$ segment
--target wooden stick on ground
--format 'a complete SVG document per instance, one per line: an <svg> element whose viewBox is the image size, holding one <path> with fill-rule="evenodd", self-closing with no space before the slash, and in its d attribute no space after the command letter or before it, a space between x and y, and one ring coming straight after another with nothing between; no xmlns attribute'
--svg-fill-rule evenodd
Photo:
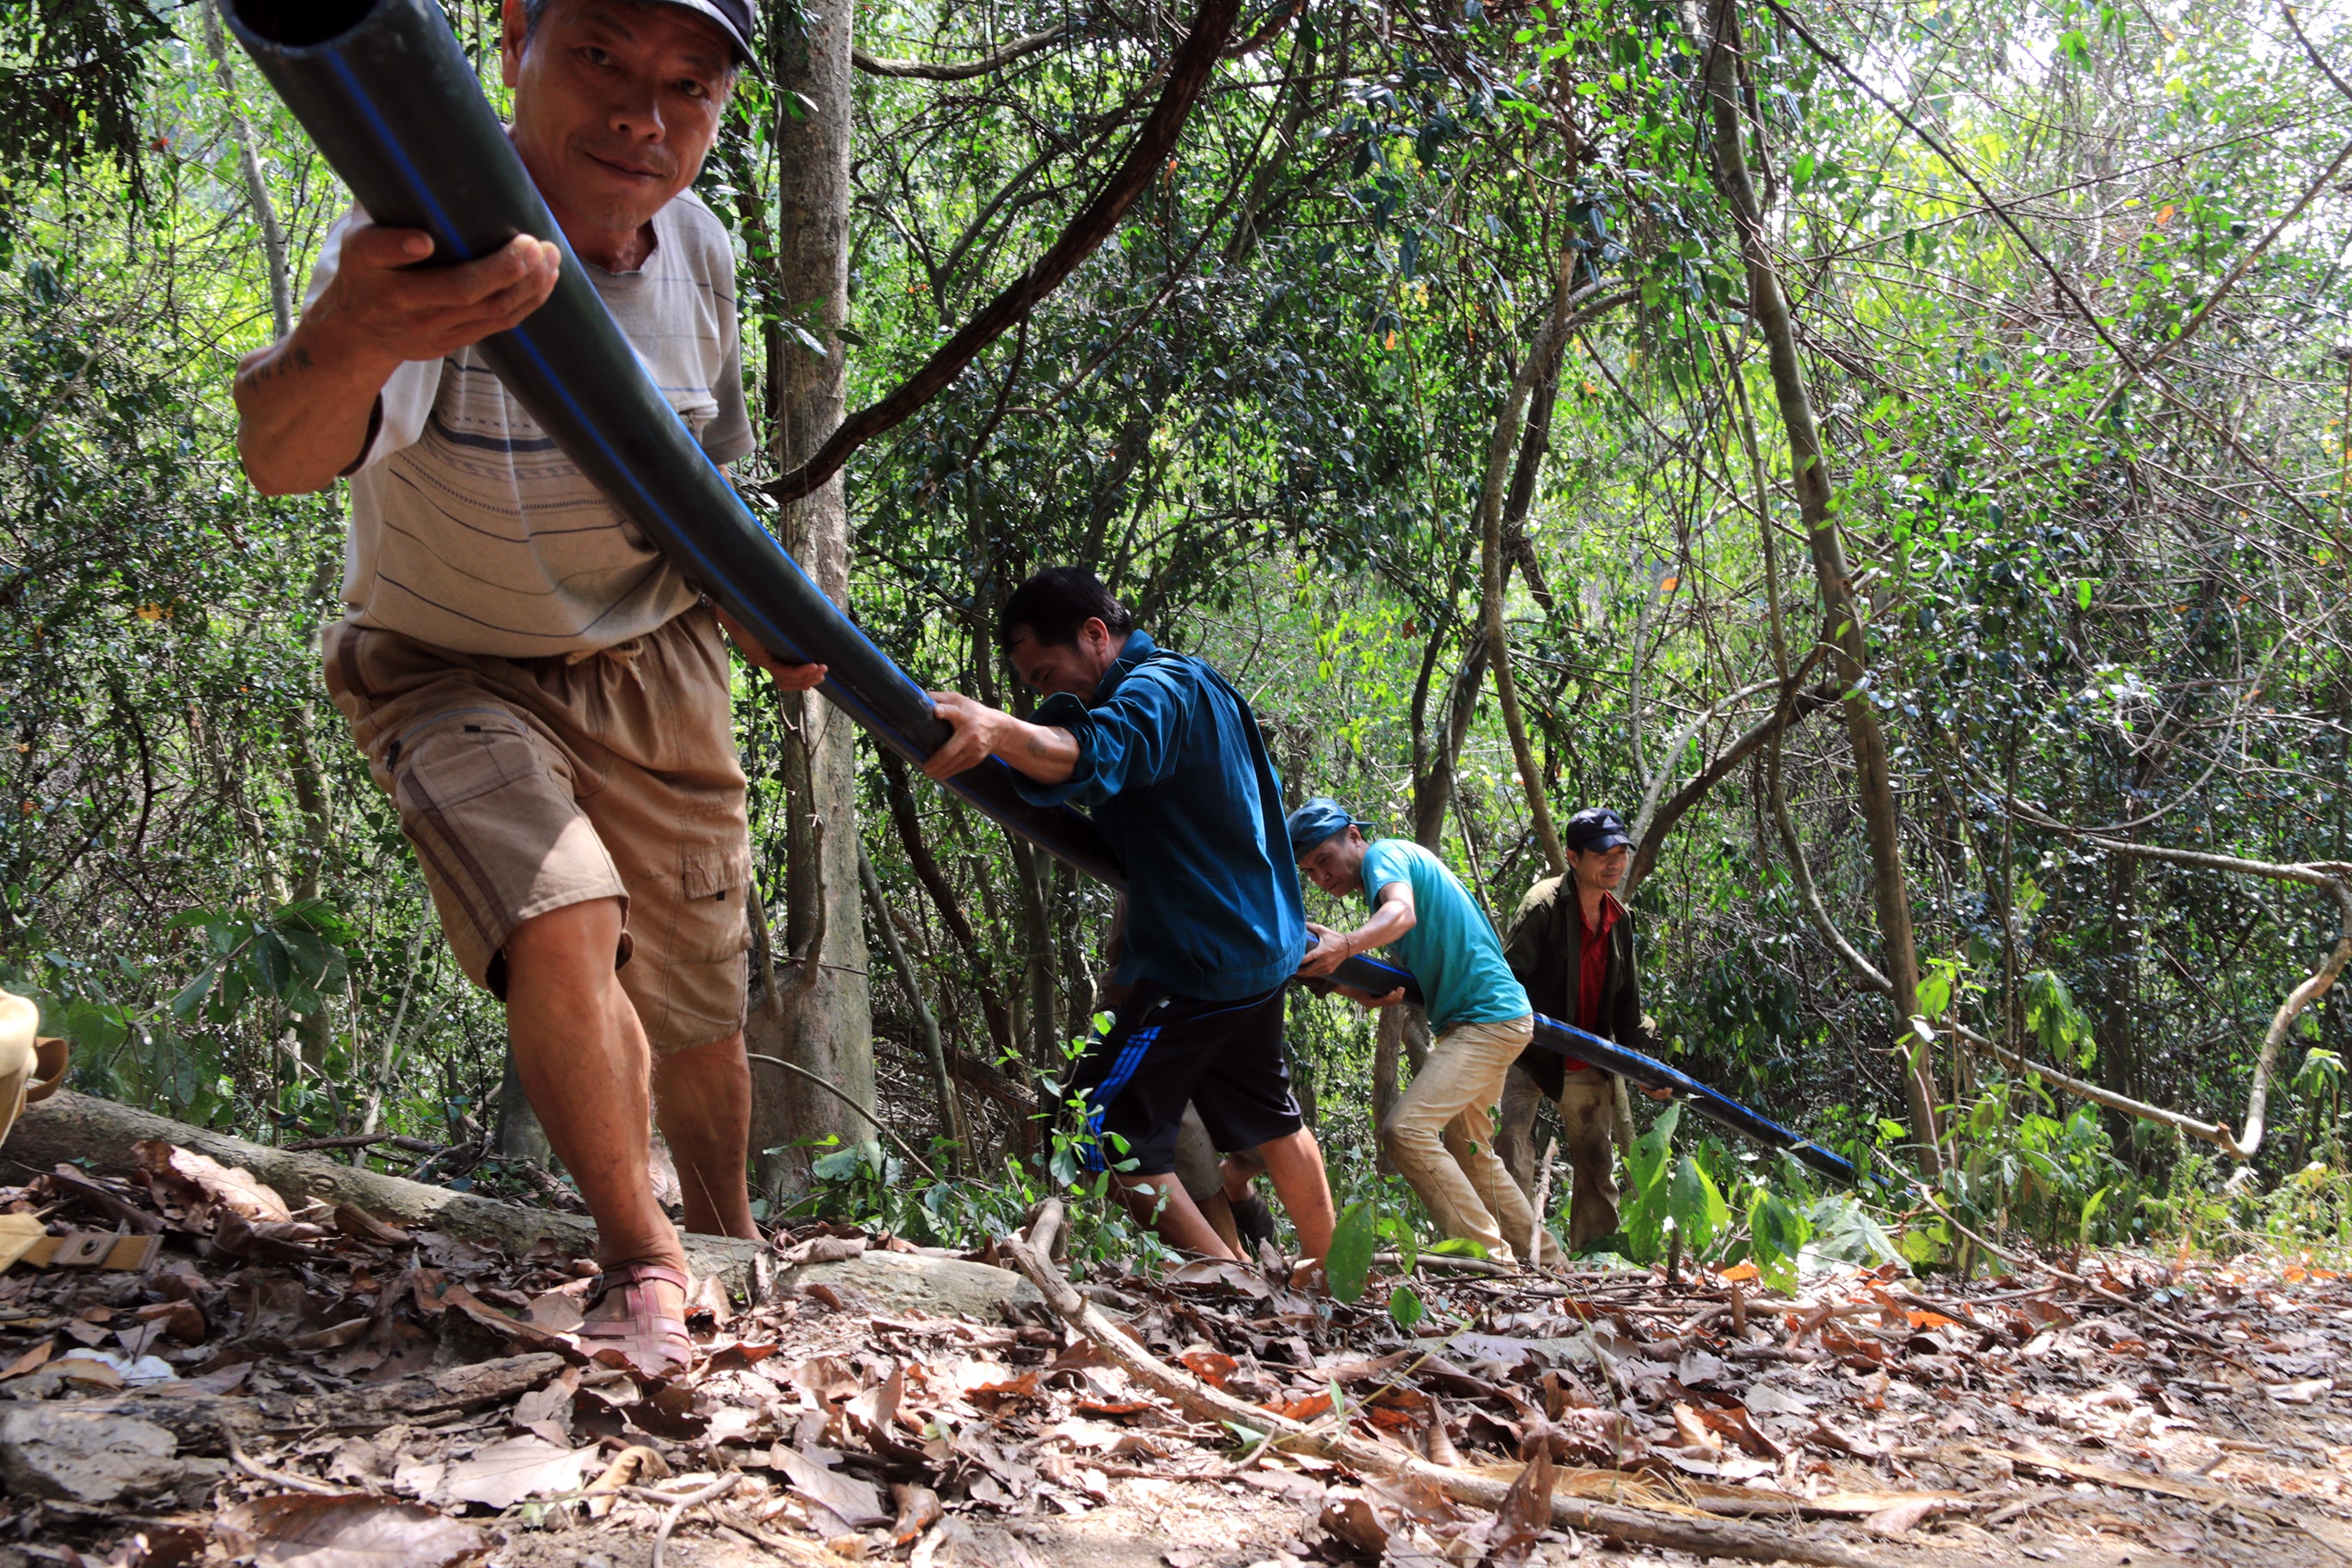
<svg viewBox="0 0 2352 1568"><path fill-rule="evenodd" d="M1346 1434L1320 1431L1218 1391L1188 1373L1167 1366L1087 1300L1047 1260L1045 1250L1062 1222L1061 1205L1051 1201L1043 1206L1030 1238L1006 1237L998 1245L1071 1328L1092 1342L1139 1383L1201 1418L1273 1434L1277 1446L1331 1460L1366 1475L1402 1477L1434 1486L1451 1499L1489 1509L1501 1506L1510 1483L1420 1460ZM1832 1543L1815 1542L1745 1521L1688 1518L1554 1495L1550 1502L1554 1527L1591 1532L1619 1542L1764 1563L1795 1562L1832 1568L1880 1568L1881 1560Z"/></svg>

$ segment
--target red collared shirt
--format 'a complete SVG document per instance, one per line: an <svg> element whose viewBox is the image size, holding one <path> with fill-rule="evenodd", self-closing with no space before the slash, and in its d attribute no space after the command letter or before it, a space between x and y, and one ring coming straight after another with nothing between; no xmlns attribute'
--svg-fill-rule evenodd
<svg viewBox="0 0 2352 1568"><path fill-rule="evenodd" d="M1605 894L1601 901L1598 926L1584 921L1580 898L1577 906L1581 931L1576 1026L1593 1034L1606 1036L1607 1030L1601 1014L1609 962L1609 933L1622 915L1617 900Z"/></svg>

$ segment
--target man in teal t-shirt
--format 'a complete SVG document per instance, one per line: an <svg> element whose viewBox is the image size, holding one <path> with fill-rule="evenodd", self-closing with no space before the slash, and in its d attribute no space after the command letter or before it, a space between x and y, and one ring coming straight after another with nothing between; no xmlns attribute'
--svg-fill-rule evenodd
<svg viewBox="0 0 2352 1568"><path fill-rule="evenodd" d="M1308 922L1317 942L1299 968L1302 977L1324 977L1349 958L1382 946L1418 980L1434 1040L1430 1055L1380 1129L1385 1150L1447 1236L1477 1241L1492 1259L1507 1262L1537 1245L1537 1221L1528 1202L1493 1148L1494 1112L1508 1069L1532 1039L1532 1014L1526 992L1508 966L1496 930L1440 858L1414 842L1394 839L1365 840L1358 821L1335 801L1318 796L1289 816L1286 825L1292 851L1308 879L1337 898L1360 894L1374 910L1367 923L1344 933ZM1377 999L1344 987L1375 1007L1402 1001L1402 990Z"/></svg>

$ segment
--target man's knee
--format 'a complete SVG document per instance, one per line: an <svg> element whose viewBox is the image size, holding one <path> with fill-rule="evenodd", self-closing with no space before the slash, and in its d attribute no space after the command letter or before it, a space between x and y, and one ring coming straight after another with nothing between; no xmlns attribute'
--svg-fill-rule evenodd
<svg viewBox="0 0 2352 1568"><path fill-rule="evenodd" d="M1381 1143L1393 1163L1400 1161L1403 1155L1433 1154L1443 1152L1443 1138L1437 1130L1402 1117L1392 1111L1380 1128Z"/></svg>
<svg viewBox="0 0 2352 1568"><path fill-rule="evenodd" d="M558 907L521 921L509 932L499 955L507 960L509 972L526 965L572 964L606 973L619 967L625 928L622 900L601 897Z"/></svg>
<svg viewBox="0 0 2352 1568"><path fill-rule="evenodd" d="M751 1080L750 1062L741 1031L738 1030L716 1040L681 1049L654 1052L653 1062L656 1081L667 1081L678 1089L697 1086L735 1088L739 1084L747 1090Z"/></svg>

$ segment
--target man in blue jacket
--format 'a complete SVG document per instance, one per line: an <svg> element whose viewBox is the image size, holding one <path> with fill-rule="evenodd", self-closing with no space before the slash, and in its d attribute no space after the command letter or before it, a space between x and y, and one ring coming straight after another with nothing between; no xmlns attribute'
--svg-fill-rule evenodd
<svg viewBox="0 0 2352 1568"><path fill-rule="evenodd" d="M1071 1086L1088 1099L1090 1130L1114 1143L1104 1153L1129 1197L1171 1245L1219 1258L1233 1256L1172 1173L1183 1107L1191 1100L1221 1151L1255 1150L1293 1221L1305 1258L1322 1258L1335 1221L1318 1146L1292 1098L1282 1051L1284 991L1308 943L1303 900L1286 846L1278 781L1245 700L1203 661L1160 649L1090 571L1067 566L1039 573L1013 595L999 618L998 641L1020 679L1045 697L1030 722L953 693L931 694L954 735L924 765L933 778L948 779L993 754L1013 768L1028 800L1088 810L1128 871L1128 917L1115 984L1129 988L1108 1033L1088 1046Z"/></svg>

